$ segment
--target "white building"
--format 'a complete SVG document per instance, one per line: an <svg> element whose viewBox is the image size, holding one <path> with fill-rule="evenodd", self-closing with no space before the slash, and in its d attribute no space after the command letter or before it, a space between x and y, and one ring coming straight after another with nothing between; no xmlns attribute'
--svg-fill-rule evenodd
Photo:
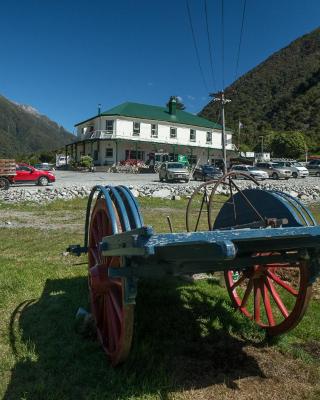
<svg viewBox="0 0 320 400"><path fill-rule="evenodd" d="M113 164L125 159L138 159L147 161L152 153L169 153L173 161L180 154L187 155L191 163L196 163L199 159L199 163L214 163L222 160L222 144L221 125L187 112L177 109L175 97L171 97L168 108L127 102L74 125L77 129L77 141L66 146L66 153L71 156L73 160L78 161L82 155L90 155L93 159L95 165L106 165ZM233 150L232 139L232 133L227 130L226 135L227 150Z"/></svg>

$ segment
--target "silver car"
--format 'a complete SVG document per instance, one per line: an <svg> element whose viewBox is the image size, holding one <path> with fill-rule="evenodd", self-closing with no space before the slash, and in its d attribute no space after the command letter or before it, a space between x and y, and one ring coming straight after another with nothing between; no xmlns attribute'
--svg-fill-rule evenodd
<svg viewBox="0 0 320 400"><path fill-rule="evenodd" d="M287 180L288 179L292 176L292 172L289 168L280 166L281 165L277 165L277 163L269 162L260 162L255 164L255 166L261 170L262 170L268 173L269 177L273 178L274 179L278 179L282 178Z"/></svg>
<svg viewBox="0 0 320 400"><path fill-rule="evenodd" d="M251 176L256 179L266 180L269 176L268 173L253 166L243 165L233 165L231 169L232 172L240 172L245 173ZM237 174L236 177L238 177ZM241 177L241 175L238 176Z"/></svg>
<svg viewBox="0 0 320 400"><path fill-rule="evenodd" d="M283 161L279 160L281 161L273 161L278 165L284 167L286 167L292 171L292 177L295 178L301 177L304 178L308 176L309 176L309 172L307 168L302 165L302 164L296 161Z"/></svg>
<svg viewBox="0 0 320 400"><path fill-rule="evenodd" d="M159 170L159 178L161 182L165 180L166 182L182 180L188 183L189 179L189 172L188 170L183 163L175 162L167 162L162 164Z"/></svg>

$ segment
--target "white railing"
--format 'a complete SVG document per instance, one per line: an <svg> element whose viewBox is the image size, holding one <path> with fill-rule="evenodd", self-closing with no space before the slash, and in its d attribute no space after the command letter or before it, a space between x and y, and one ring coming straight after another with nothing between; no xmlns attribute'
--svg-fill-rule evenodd
<svg viewBox="0 0 320 400"><path fill-rule="evenodd" d="M153 136L145 137L145 135L141 135L125 132L116 131L100 130L93 130L95 131L86 132L82 139L116 139L135 140L139 139L141 141L146 142L150 142L166 144L177 144L187 146L212 147L216 149L221 149L221 144L216 142L213 139L209 144L207 141L203 142L199 140L189 140L183 141L179 138L171 138L170 133L165 137ZM229 137L226 144L227 150L235 150L235 146L231 142Z"/></svg>
<svg viewBox="0 0 320 400"><path fill-rule="evenodd" d="M92 130L94 131L87 132L85 133L84 138L85 139L106 139L110 138L110 139L115 137L115 133L114 131L100 130Z"/></svg>

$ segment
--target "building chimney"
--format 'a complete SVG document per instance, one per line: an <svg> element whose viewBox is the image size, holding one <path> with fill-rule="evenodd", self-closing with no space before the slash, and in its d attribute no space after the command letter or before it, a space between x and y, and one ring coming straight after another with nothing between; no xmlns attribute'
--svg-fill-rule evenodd
<svg viewBox="0 0 320 400"><path fill-rule="evenodd" d="M176 115L176 98L175 96L171 96L169 102L169 113L172 115Z"/></svg>
<svg viewBox="0 0 320 400"><path fill-rule="evenodd" d="M101 105L99 102L98 107L98 116L102 115L101 114Z"/></svg>

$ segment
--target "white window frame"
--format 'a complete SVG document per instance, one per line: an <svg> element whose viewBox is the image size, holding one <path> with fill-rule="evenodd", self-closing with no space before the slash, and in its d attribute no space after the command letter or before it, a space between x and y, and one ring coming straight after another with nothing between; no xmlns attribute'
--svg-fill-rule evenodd
<svg viewBox="0 0 320 400"><path fill-rule="evenodd" d="M206 143L208 144L212 144L212 132L208 131L206 133ZM208 135L210 135L210 139L208 139Z"/></svg>
<svg viewBox="0 0 320 400"><path fill-rule="evenodd" d="M133 136L140 136L141 123L137 121L133 121L133 130L132 132ZM137 125L137 127L134 126Z"/></svg>
<svg viewBox="0 0 320 400"><path fill-rule="evenodd" d="M190 129L190 138L189 136L190 142L196 142L196 130L194 129Z"/></svg>
<svg viewBox="0 0 320 400"><path fill-rule="evenodd" d="M105 129L106 127L106 132L109 133L113 133L114 131L114 120L106 120ZM112 123L112 130L108 129L108 124L109 124Z"/></svg>
<svg viewBox="0 0 320 400"><path fill-rule="evenodd" d="M170 139L176 139L177 137L177 128L175 127L170 127ZM174 130L174 135L173 133Z"/></svg>
<svg viewBox="0 0 320 400"><path fill-rule="evenodd" d="M158 125L156 124L151 124L151 137L156 138L158 137Z"/></svg>

